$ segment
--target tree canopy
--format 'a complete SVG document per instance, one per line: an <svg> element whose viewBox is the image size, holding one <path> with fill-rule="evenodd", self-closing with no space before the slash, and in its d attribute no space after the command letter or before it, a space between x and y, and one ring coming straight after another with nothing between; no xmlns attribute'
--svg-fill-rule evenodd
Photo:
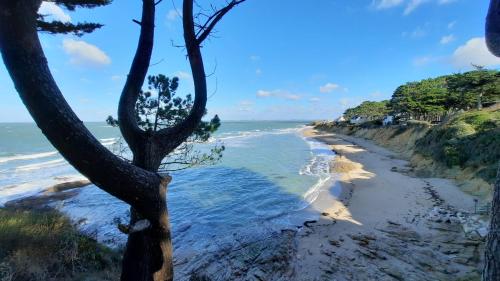
<svg viewBox="0 0 500 281"><path fill-rule="evenodd" d="M64 22L57 20L49 21L45 21L46 15L38 14L37 25L38 31L47 32L53 34L67 34L71 33L77 36L81 36L87 33L90 33L97 29L101 28L103 25L99 23L86 22L73 24L69 22ZM79 8L93 8L103 6L110 4L113 0L48 0L44 2L51 2L55 4L63 7L71 11L73 11Z"/></svg>
<svg viewBox="0 0 500 281"><path fill-rule="evenodd" d="M496 70L488 70L476 65L475 70L463 73L459 73L421 80L416 82L409 82L398 87L394 92L390 101L384 101L378 102L366 101L356 107L347 109L343 115L347 118L351 118L355 116L363 117L369 120L379 119L389 113L400 118L421 120L426 121L434 121L439 120L448 113L463 110L468 110L485 106L489 106L494 104L500 102L500 72Z"/></svg>
<svg viewBox="0 0 500 281"><path fill-rule="evenodd" d="M148 82L147 91L140 91L135 108L135 114L139 127L143 130L152 134L162 129L173 127L183 121L189 114L193 106L193 97L189 94L184 97L177 96L177 91L179 84L179 77L170 78L162 74L156 75L148 76L147 81ZM220 118L216 115L209 121L201 121L195 129L190 137L175 150L165 158L159 171L169 171L183 169L199 165L207 165L212 164L221 159L225 147L221 144L216 144L207 151L201 151L194 146L197 144L207 142L211 136L220 126ZM110 126L119 127L119 121L109 115L106 121ZM127 155L122 141L118 143L117 152L122 155Z"/></svg>
<svg viewBox="0 0 500 281"><path fill-rule="evenodd" d="M388 103L390 102L387 100L378 102L374 101L366 101L356 107L347 109L344 114L345 118L350 119L354 117L360 117L372 120L381 118L389 112Z"/></svg>

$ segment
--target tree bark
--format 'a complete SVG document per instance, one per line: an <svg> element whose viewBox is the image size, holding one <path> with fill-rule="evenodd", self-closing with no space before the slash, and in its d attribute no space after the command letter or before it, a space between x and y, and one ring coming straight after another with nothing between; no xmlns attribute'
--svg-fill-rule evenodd
<svg viewBox="0 0 500 281"><path fill-rule="evenodd" d="M148 136L137 124L135 106L149 68L153 48L154 40L155 4L155 0L142 0L143 4L142 9L142 17L140 23L140 33L138 45L134 57L128 76L121 94L118 109L118 117L120 130L123 136L133 153L139 153L144 150L144 145Z"/></svg>
<svg viewBox="0 0 500 281"><path fill-rule="evenodd" d="M482 281L500 281L500 164L499 166L496 181L494 187L494 194L492 202L490 230L488 235L486 248L485 253L485 265L483 270Z"/></svg>
<svg viewBox="0 0 500 281"><path fill-rule="evenodd" d="M166 199L167 190L165 189L158 194L158 204L164 207L155 214L155 219L149 223L152 225L144 231L133 232L133 226L144 221L144 217L132 207L130 208L131 216L130 221L131 231L129 234L125 251L122 263L122 270L121 281L172 281L174 276L173 269L173 257L169 218ZM162 158L155 147L152 141L148 141L146 150L134 154L133 164L149 171L158 171ZM171 177L166 177L165 180L170 181ZM165 182L165 187L169 184Z"/></svg>
<svg viewBox="0 0 500 281"><path fill-rule="evenodd" d="M486 19L485 31L486 35L486 43L490 51L495 55L500 57L500 0L490 0L490 4L488 12Z"/></svg>
<svg viewBox="0 0 500 281"><path fill-rule="evenodd" d="M172 251L170 233L166 202L166 188L170 178L160 176L149 167L160 161L150 157L154 152L154 146L146 150L148 154L144 157L137 158L141 165L133 165L117 157L104 147L88 130L68 105L50 73L47 62L40 44L36 28L36 19L41 0L26 0L20 1L0 0L0 49L6 67L22 100L41 131L68 162L100 188L132 206L132 229L125 253L122 280L173 280ZM144 227L140 228L138 222L142 222Z"/></svg>
<svg viewBox="0 0 500 281"><path fill-rule="evenodd" d="M160 207L148 203L156 200L156 195L162 187L162 177L155 173L142 169L124 161L109 151L93 136L70 108L56 84L51 74L38 38L36 27L36 13L42 0L26 0L20 1L0 0L0 49L6 67L23 102L38 126L51 143L62 155L65 159L90 180L105 191L133 206L140 212L144 214L152 214L157 213Z"/></svg>

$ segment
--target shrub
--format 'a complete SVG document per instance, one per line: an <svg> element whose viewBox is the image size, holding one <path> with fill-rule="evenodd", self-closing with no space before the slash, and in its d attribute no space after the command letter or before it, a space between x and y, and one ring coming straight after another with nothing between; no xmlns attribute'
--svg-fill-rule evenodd
<svg viewBox="0 0 500 281"><path fill-rule="evenodd" d="M81 235L66 217L54 210L28 210L0 209L0 280L24 281L31 280L118 280L120 269L120 254L99 244L95 240Z"/></svg>
<svg viewBox="0 0 500 281"><path fill-rule="evenodd" d="M491 183L493 182L495 178L498 159L500 159L500 110L496 109L490 110L486 110L466 112L452 117L444 123L438 126L433 127L422 139L418 140L416 148L418 152L448 166L472 167L474 169L477 176Z"/></svg>

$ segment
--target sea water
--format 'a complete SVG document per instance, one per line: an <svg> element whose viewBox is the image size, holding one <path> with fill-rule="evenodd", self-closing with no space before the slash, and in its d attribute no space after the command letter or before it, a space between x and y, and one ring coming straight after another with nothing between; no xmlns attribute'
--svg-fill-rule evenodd
<svg viewBox="0 0 500 281"><path fill-rule="evenodd" d="M301 225L304 220L313 219L319 215L305 210L315 200L322 188L331 181L329 164L334 155L328 147L302 135L301 131L306 122L243 122L224 122L209 143L222 143L226 148L221 161L215 165L198 167L170 173L173 179L168 188L168 204L175 252L180 253L215 251L219 248L238 240L246 239ZM61 157L45 138L35 124L0 124L0 206L9 201L36 194L55 184L84 178ZM119 222L127 223L129 214L129 206L91 185L79 190L78 195L52 204L76 221L81 230L95 236L98 240L111 246L120 246L126 242L126 236L120 233L115 225ZM87 123L88 127L103 145L111 148L119 141L120 131L103 123Z"/></svg>

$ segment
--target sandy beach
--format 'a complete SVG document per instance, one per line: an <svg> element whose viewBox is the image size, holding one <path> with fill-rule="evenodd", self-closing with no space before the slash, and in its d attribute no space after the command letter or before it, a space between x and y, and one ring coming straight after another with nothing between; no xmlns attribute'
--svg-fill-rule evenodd
<svg viewBox="0 0 500 281"><path fill-rule="evenodd" d="M338 154L332 166L332 172L338 174L342 190L341 201L335 199L329 190L322 191L313 207L322 214L321 219L299 232L296 238L296 254L292 262L294 280L377 280L455 280L477 276L481 268L482 238L477 231L466 233L468 224L472 221L481 221L479 216L474 215L474 197L463 192L450 180L433 178L418 178L408 175L408 162L399 158L395 153L374 144L369 141L342 135L318 132L308 128L304 133L307 137L311 137L328 144Z"/></svg>
<svg viewBox="0 0 500 281"><path fill-rule="evenodd" d="M237 242L212 253L175 257L176 280L188 280L193 272L217 280L292 280L303 281L326 280L476 280L480 275L487 219L475 213L474 197L462 191L451 180L435 178L419 178L411 175L409 163L400 156L367 140L343 135L316 131L309 127L301 132L304 136L327 144L336 154L331 164L332 180L320 192L317 198L306 211L318 214L318 220L304 222L298 229L284 229L269 236L241 243L235 236ZM57 187L49 195L24 199L12 202L13 206L37 205L62 199L58 195L71 196L75 193L61 193Z"/></svg>

